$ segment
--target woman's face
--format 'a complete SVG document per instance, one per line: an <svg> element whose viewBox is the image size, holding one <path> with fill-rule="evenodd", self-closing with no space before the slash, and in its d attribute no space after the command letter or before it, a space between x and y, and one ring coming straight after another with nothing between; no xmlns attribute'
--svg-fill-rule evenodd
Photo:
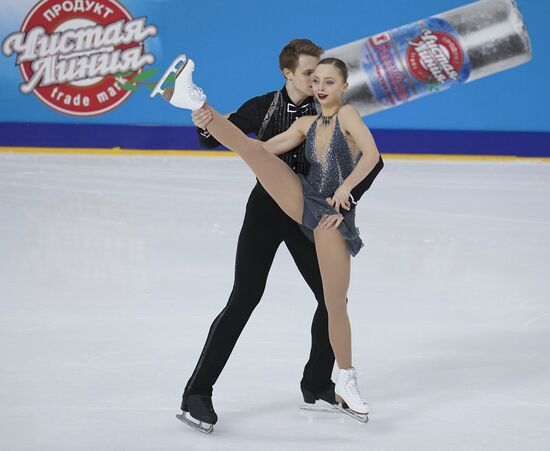
<svg viewBox="0 0 550 451"><path fill-rule="evenodd" d="M338 69L333 64L321 64L316 67L312 77L312 84L313 94L322 105L332 104L334 103L341 102L341 95L348 88L348 83L344 81L343 77Z"/></svg>

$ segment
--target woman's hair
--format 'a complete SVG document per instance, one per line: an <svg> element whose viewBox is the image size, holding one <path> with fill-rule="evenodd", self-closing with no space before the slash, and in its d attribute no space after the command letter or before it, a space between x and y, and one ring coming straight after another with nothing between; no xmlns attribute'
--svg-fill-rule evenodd
<svg viewBox="0 0 550 451"><path fill-rule="evenodd" d="M347 82L348 76L348 72L346 64L341 60L337 58L324 58L318 63L319 65L323 64L327 64L335 66L338 70L342 76L344 80L344 82Z"/></svg>
<svg viewBox="0 0 550 451"><path fill-rule="evenodd" d="M323 49L307 39L294 39L289 42L282 50L279 56L279 66L281 71L286 68L293 72L297 68L300 55L304 55L313 56L318 58L323 54Z"/></svg>

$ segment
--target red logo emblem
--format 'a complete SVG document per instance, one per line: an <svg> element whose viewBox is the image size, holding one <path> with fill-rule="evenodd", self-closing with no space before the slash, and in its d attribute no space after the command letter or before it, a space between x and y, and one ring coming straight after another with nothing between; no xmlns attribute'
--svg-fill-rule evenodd
<svg viewBox="0 0 550 451"><path fill-rule="evenodd" d="M411 72L419 81L427 83L441 84L449 80L453 81L458 79L460 71L464 62L464 54L462 48L454 37L444 32L425 29L421 34L409 42L409 46L407 52L407 61Z"/></svg>
<svg viewBox="0 0 550 451"><path fill-rule="evenodd" d="M144 41L159 32L154 25L146 25L146 18L135 18L116 0L42 0L29 12L22 25L20 31L7 36L2 45L2 52L7 56L17 53L17 62L24 81L20 86L20 91L25 94L33 93L46 105L59 112L73 116L94 116L106 113L121 105L133 91L124 88L142 71L144 66L154 62L154 55L145 52Z"/></svg>

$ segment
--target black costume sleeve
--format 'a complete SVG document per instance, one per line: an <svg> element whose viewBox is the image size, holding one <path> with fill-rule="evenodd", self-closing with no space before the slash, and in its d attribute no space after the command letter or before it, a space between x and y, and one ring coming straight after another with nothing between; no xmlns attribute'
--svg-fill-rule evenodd
<svg viewBox="0 0 550 451"><path fill-rule="evenodd" d="M230 114L228 120L238 127L242 131L246 134L257 133L261 126L263 119L275 94L274 92L261 96L252 98L246 102L235 112ZM214 148L220 146L220 143L208 132L197 127L197 132L199 136L199 143L202 147L209 148Z"/></svg>
<svg viewBox="0 0 550 451"><path fill-rule="evenodd" d="M357 186L352 189L351 194L355 202L358 202L365 192L369 189L373 182L376 177L382 169L384 167L384 163L381 155L377 163L371 171ZM351 204L352 209L356 206L352 201Z"/></svg>

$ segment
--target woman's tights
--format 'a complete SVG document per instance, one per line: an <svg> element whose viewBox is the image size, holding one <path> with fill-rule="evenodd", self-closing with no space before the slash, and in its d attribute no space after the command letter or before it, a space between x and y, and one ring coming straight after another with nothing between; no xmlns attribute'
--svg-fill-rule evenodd
<svg viewBox="0 0 550 451"><path fill-rule="evenodd" d="M300 179L280 158L264 150L262 141L249 138L230 122L210 107L214 119L208 124L208 131L221 143L241 156L254 173L262 185L287 215L297 222L301 224L304 206L302 186ZM324 296L329 318L329 335L338 368L351 368L351 331L346 301L350 277L350 256L343 237L337 230L320 230L314 229L315 244L323 283Z"/></svg>

